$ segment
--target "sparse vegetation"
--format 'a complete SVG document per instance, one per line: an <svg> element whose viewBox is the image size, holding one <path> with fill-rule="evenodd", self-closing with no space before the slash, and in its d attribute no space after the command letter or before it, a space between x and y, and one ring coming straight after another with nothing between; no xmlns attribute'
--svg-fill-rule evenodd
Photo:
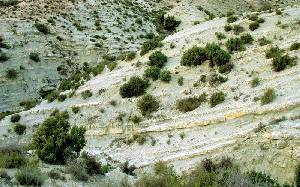
<svg viewBox="0 0 300 187"><path fill-rule="evenodd" d="M31 54L30 52L29 58L34 61L37 62L41 61L40 60L39 53L33 52Z"/></svg>
<svg viewBox="0 0 300 187"><path fill-rule="evenodd" d="M50 30L46 24L40 23L35 23L34 25L38 31L44 34L45 34L45 35L50 33Z"/></svg>
<svg viewBox="0 0 300 187"><path fill-rule="evenodd" d="M31 186L42 186L46 178L45 177L41 172L39 169L32 167L27 166L23 168L19 169L15 175L16 180L18 181L20 185Z"/></svg>
<svg viewBox="0 0 300 187"><path fill-rule="evenodd" d="M81 95L83 99L88 99L86 98L92 97L93 94L92 93L90 90L86 90L82 92Z"/></svg>
<svg viewBox="0 0 300 187"><path fill-rule="evenodd" d="M143 45L142 45L140 54L143 55L144 55L150 51L156 48L161 47L162 47L163 44L162 43L160 38L156 37L154 38L149 40L143 43Z"/></svg>

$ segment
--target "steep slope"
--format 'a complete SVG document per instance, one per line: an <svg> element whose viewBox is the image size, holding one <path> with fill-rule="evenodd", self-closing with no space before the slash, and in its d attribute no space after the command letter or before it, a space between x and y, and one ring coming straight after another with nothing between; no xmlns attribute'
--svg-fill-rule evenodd
<svg viewBox="0 0 300 187"><path fill-rule="evenodd" d="M159 101L159 109L148 118L143 118L139 124L135 124L130 120L133 115L141 116L136 106L138 98L124 99L119 95L119 87L133 75L142 75L147 65L149 54L138 58L130 62L121 62L115 70L111 71L107 69L101 74L88 81L76 91L74 95L63 102L55 101L51 103L45 101L31 110L22 112L20 123L27 124L27 134L18 140L13 134L7 133L11 127L9 115L0 122L1 144L13 143L22 144L28 141L36 126L42 122L52 112L56 109L68 111L71 116L70 121L72 125L86 126L87 130L86 137L88 141L85 150L114 164L128 161L140 168L150 166L160 160L173 163L178 171L186 170L200 160L206 157L215 156L228 156L236 158L239 163L246 164L251 168L266 171L279 178L281 182L290 182L293 177L292 169L299 158L299 132L300 75L299 60L300 54L299 50L288 50L292 44L300 41L299 26L300 8L288 8L281 16L274 13L264 13L259 16L266 19L257 30L251 31L247 28L251 22L246 16L235 23L245 28L245 33L250 33L256 41L251 45L246 45L246 50L233 53L231 61L235 65L231 73L224 75L229 79L224 84L213 85L198 80L204 75L208 78L217 73L217 69L209 67L208 63L193 67L185 67L180 65L180 60L183 52L195 45L204 47L207 43L218 42L223 45L226 40L218 41L214 32L223 32L226 22L226 18L215 19L183 30L162 40L164 45L160 50L168 56L168 61L164 69L171 70L172 78L169 84L159 81L152 82L146 92L155 96ZM176 109L176 100L206 93L210 96L218 91L223 91L226 95L226 101L212 108L206 102L192 112L182 113ZM272 59L266 59L265 52L272 46L277 45L291 56L297 57L298 64L279 72L274 72L271 67ZM262 105L258 99L267 88L273 88L276 93L276 99L270 104ZM144 144L130 143L134 134L146 141ZM262 46L258 44L261 37L266 37L272 43ZM259 77L261 83L256 87L252 88L250 83L255 77ZM94 94L87 99L83 99L81 93L89 89ZM181 75L184 79L183 86L178 85L177 80ZM72 114L72 107L79 107L80 113ZM227 38L236 37L232 32L227 32ZM64 94L73 93L67 90Z"/></svg>

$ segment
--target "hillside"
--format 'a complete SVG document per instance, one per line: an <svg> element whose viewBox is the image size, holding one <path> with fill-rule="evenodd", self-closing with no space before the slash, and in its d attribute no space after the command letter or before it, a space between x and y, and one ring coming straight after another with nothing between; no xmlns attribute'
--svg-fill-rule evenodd
<svg viewBox="0 0 300 187"><path fill-rule="evenodd" d="M20 118L17 123L26 125L25 134L20 136L13 133L12 114L0 119L0 147L22 147L31 142L33 135L46 119L59 111L68 111L70 126L85 127L86 144L82 149L102 163L109 164L113 168L103 177L94 176L87 182L74 182L68 174L65 180L46 180L44 186L68 186L72 185L85 186L110 184L114 186L125 177L131 185L139 179L123 173L119 169L126 162L136 167L134 172L139 176L144 172L149 172L158 161L173 165L176 172L183 174L191 170L200 162L207 158L218 160L223 157L233 158L234 162L241 166L243 173L252 170L268 174L280 183L294 185L294 171L300 160L300 54L299 46L300 38L300 9L298 1L269 1L274 8L286 7L272 11L253 12L267 5L260 1L183 1L162 1L156 4L146 1L137 1L134 7L141 7L133 13L142 17L143 25L136 23L131 26L139 28L125 35L121 29L136 21L136 15L131 18L121 18L124 26L114 25L116 20L125 11L126 1L113 1L111 6L98 2L91 1L81 2L52 2L54 7L62 5L63 9L56 9L51 6L41 9L41 13L57 14L55 24L50 26L51 35L40 34L33 26L34 22L24 20L37 16L40 22L45 22L49 15L35 13L31 16L30 3L35 3L36 7L44 5L36 1L20 2L17 8L23 6L8 15L1 14L1 24L0 33L12 48L2 50L12 58L1 64L0 75L4 75L7 69L24 66L17 79L8 81L4 77L0 85L1 107L2 111L14 108L23 100L37 98L38 90L47 87L52 90L59 86L72 84L71 89L58 89L52 100L40 99L38 104L30 109L19 112ZM152 33L159 34L158 26L150 11L154 8L168 7L168 14L182 21L175 32L156 42L156 48L141 54L145 47L140 45L149 39L137 37L142 34ZM134 76L147 77L146 72L153 66L161 73L155 75L154 69L149 73L144 92L139 95L129 96L139 89L127 91L122 89ZM75 66L85 68L85 61L91 66L104 65L100 73L94 74L93 70L88 71L88 79L83 72L77 74L81 79L70 79L60 82L62 78L68 77ZM108 59L113 56L132 51L138 51L132 59L123 58ZM102 29L98 31L94 27L95 18L87 18L97 10ZM64 166L56 166L42 163L38 166L44 173L54 168L64 169ZM41 60L37 63L29 59L28 53L39 50ZM84 30L76 30L70 21L80 19ZM106 40L99 39L90 41L95 34L108 36ZM141 109L141 99L147 96L148 102L144 105L145 114ZM63 75L56 70L62 63L67 73ZM164 64L158 67L151 65L165 58ZM94 46L98 40L103 42L100 49ZM62 12L71 12L71 16L64 18ZM210 20L207 10L216 16ZM144 16L151 14L153 19L146 20ZM236 11L230 15L223 15L232 10ZM57 35L65 39L57 42ZM115 13L120 5L120 15ZM131 42L127 39L131 36L135 37ZM196 54L205 52L206 57ZM209 50L213 50L213 55L209 55ZM152 60L156 54L160 58ZM79 83L78 88L72 85ZM218 7L222 2L223 8Z"/></svg>

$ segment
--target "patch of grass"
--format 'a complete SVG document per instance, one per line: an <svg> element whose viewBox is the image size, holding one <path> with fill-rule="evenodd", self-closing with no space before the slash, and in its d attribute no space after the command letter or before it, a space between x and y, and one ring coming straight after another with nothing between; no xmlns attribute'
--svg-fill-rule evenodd
<svg viewBox="0 0 300 187"><path fill-rule="evenodd" d="M260 24L258 21L255 21L249 24L249 28L252 32L253 31L259 28Z"/></svg>
<svg viewBox="0 0 300 187"><path fill-rule="evenodd" d="M281 49L277 46L274 47L273 45L271 48L266 51L266 58L268 59L273 58L277 56L281 56L283 54L284 50Z"/></svg>
<svg viewBox="0 0 300 187"><path fill-rule="evenodd" d="M67 96L68 95L62 94L60 94L57 98L59 102L62 102L66 100Z"/></svg>
<svg viewBox="0 0 300 187"><path fill-rule="evenodd" d="M178 78L177 81L178 85L181 86L184 84L184 78L182 76Z"/></svg>
<svg viewBox="0 0 300 187"><path fill-rule="evenodd" d="M213 93L210 98L209 101L211 107L214 107L218 105L219 104L223 103L225 100L225 94L222 92L215 92L217 93Z"/></svg>
<svg viewBox="0 0 300 187"><path fill-rule="evenodd" d="M22 153L18 150L17 151L11 150L1 150L0 153L0 168L19 168L27 164L27 160Z"/></svg>
<svg viewBox="0 0 300 187"><path fill-rule="evenodd" d="M276 94L274 89L270 88L266 89L268 90L265 90L264 94L262 95L260 99L261 99L261 105L265 105L270 103L276 98Z"/></svg>
<svg viewBox="0 0 300 187"><path fill-rule="evenodd" d="M41 172L39 169L27 166L23 168L19 169L15 175L15 177L19 184L27 186L42 186L46 178Z"/></svg>
<svg viewBox="0 0 300 187"><path fill-rule="evenodd" d="M137 105L138 108L143 116L149 115L153 112L157 111L159 107L159 103L155 97L151 95L146 95L144 96L140 99L138 100Z"/></svg>
<svg viewBox="0 0 300 187"><path fill-rule="evenodd" d="M232 30L233 30L235 35L239 35L241 33L245 31L244 27L243 27L239 25L234 25Z"/></svg>
<svg viewBox="0 0 300 187"><path fill-rule="evenodd" d="M215 34L218 40L222 40L226 38L226 35L224 33L220 32L216 32Z"/></svg>
<svg viewBox="0 0 300 187"><path fill-rule="evenodd" d="M238 19L238 17L234 15L232 15L227 18L227 23L232 23L237 21Z"/></svg>
<svg viewBox="0 0 300 187"><path fill-rule="evenodd" d="M257 77L256 77L252 79L250 83L250 84L252 88L257 87L260 83L260 79Z"/></svg>
<svg viewBox="0 0 300 187"><path fill-rule="evenodd" d="M266 38L267 37L263 37L259 39L258 38L258 42L260 46L264 46L272 43L271 42L271 41Z"/></svg>
<svg viewBox="0 0 300 187"><path fill-rule="evenodd" d="M206 102L207 98L207 94L205 93L204 93L200 95L201 96L187 98L179 100L177 100L176 105L177 110L181 111L182 112L189 112L194 110L199 107L202 103Z"/></svg>
<svg viewBox="0 0 300 187"><path fill-rule="evenodd" d="M28 110L36 106L37 102L36 100L29 100L25 101L20 102L20 104L19 105L23 107L27 110Z"/></svg>

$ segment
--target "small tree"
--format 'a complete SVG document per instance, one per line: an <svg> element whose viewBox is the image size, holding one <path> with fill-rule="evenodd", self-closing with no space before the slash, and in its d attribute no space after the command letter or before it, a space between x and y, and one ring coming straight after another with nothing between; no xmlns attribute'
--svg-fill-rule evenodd
<svg viewBox="0 0 300 187"><path fill-rule="evenodd" d="M70 157L75 153L78 155L80 151L84 146L86 142L84 138L85 129L82 127L71 127L68 121L69 115L65 112L58 112L46 119L38 128L33 136L32 145L40 159L45 162L51 164L65 164L66 160Z"/></svg>
<svg viewBox="0 0 300 187"><path fill-rule="evenodd" d="M138 99L137 106L139 110L140 110L142 115L145 116L151 114L153 112L158 110L159 106L159 104L155 97L151 95L147 95L143 96L139 101Z"/></svg>

